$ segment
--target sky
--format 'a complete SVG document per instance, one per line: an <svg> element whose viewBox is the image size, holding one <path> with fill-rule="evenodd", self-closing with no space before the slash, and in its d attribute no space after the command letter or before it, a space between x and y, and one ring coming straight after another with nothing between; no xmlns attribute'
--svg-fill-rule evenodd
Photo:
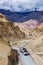
<svg viewBox="0 0 43 65"><path fill-rule="evenodd" d="M36 8L38 9L36 10L43 11L43 0L0 0L0 9L4 9L17 12L21 12L22 10L22 12L27 11L35 10L33 9Z"/></svg>

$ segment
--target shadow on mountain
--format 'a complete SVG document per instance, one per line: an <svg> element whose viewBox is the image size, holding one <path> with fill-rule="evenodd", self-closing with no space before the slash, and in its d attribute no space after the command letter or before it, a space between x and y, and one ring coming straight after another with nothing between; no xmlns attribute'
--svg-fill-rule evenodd
<svg viewBox="0 0 43 65"><path fill-rule="evenodd" d="M12 48L10 54L8 57L8 65L18 65L19 61L19 59L18 54L16 50L12 50Z"/></svg>
<svg viewBox="0 0 43 65"><path fill-rule="evenodd" d="M13 22L24 22L29 20L32 19L40 21L43 21L43 11L37 11L25 12L12 12L9 10L0 9L0 13L4 14L7 18Z"/></svg>

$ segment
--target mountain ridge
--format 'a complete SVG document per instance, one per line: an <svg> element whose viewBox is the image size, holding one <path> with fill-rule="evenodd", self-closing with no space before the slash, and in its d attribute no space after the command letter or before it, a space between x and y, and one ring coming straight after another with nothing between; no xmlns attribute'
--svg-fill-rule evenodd
<svg viewBox="0 0 43 65"><path fill-rule="evenodd" d="M41 16L42 17L42 21L43 21L43 11L30 11L30 12L11 12L10 10L4 10L4 9L0 9L0 13L4 14L9 20L13 22L24 22L24 21L28 21L29 20L29 16L30 16L30 20L33 15L36 15L36 16L34 16L32 19L36 17L38 19L37 17L38 16L40 21L41 21L40 17L39 16ZM25 18L25 20L20 20L22 18L22 19ZM37 14L37 15L36 14ZM31 15L31 16L30 15Z"/></svg>
<svg viewBox="0 0 43 65"><path fill-rule="evenodd" d="M14 23L9 20L8 19L5 15L1 14L0 15L0 36L4 37L8 39L9 38L10 40L10 38L14 40L25 38L25 34L21 31L19 27L14 24ZM22 38L22 36L23 36L23 37Z"/></svg>

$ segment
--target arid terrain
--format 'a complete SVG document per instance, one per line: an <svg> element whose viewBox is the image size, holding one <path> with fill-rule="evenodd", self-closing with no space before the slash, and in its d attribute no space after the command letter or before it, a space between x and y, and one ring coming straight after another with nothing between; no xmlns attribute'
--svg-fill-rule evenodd
<svg viewBox="0 0 43 65"><path fill-rule="evenodd" d="M20 65L22 64L18 64L19 58L18 57L18 53L14 51L11 49L11 45L14 46L12 45L16 46L20 46L19 47L23 45L23 44L27 42L28 43L29 43L26 47L27 49L30 53L32 57L36 63L38 65L43 65L43 22L38 21L36 20L32 20L32 19L28 21L21 23L17 23L9 21L6 16L0 13L0 65L18 65L16 64ZM29 41L30 39L30 43ZM14 61L14 62L13 63L13 61Z"/></svg>
<svg viewBox="0 0 43 65"><path fill-rule="evenodd" d="M3 14L0 13L0 65L10 65L16 62L16 61L12 63L10 63L11 60L9 61L9 54L10 54L10 51L11 51L11 54L13 53L13 51L11 51L10 42L13 42L18 40L20 40L25 38L25 33L22 32L18 26L15 26L15 24L12 23L11 21L8 20ZM13 58L14 56L16 57L15 55L17 54L14 53L14 55L11 58ZM15 58L14 58L15 59ZM10 64L9 63L10 63Z"/></svg>

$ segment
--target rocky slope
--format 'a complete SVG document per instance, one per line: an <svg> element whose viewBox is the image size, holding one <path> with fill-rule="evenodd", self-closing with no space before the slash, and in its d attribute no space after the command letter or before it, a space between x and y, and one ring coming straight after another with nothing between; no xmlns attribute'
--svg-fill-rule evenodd
<svg viewBox="0 0 43 65"><path fill-rule="evenodd" d="M18 55L16 51L13 51L9 45L10 45L10 41L14 41L13 42L17 40L24 39L25 38L25 34L21 31L19 27L17 26L12 22L7 19L5 15L4 17L4 15L0 13L0 65L13 65L11 64L15 65L13 64L17 65L19 60L18 57Z"/></svg>
<svg viewBox="0 0 43 65"><path fill-rule="evenodd" d="M8 65L8 56L10 53L11 48L7 45L6 46L7 43L4 39L0 38L0 65Z"/></svg>
<svg viewBox="0 0 43 65"><path fill-rule="evenodd" d="M32 34L32 35L31 39L34 39L32 40L31 41L30 44L29 43L26 47L29 52L29 50L33 53L31 54L33 58L38 65L42 64L43 65L43 23L42 23L35 29L34 30L31 34Z"/></svg>
<svg viewBox="0 0 43 65"><path fill-rule="evenodd" d="M22 32L18 26L14 26L16 25L12 23L14 22L10 22L4 15L0 14L0 37L1 35L4 39L5 38L9 40L13 40L11 39L15 40L25 38L25 34Z"/></svg>
<svg viewBox="0 0 43 65"><path fill-rule="evenodd" d="M29 21L22 23L16 23L16 25L18 25L23 32L27 35L29 34L28 38L29 37L31 37L32 41L30 42L31 44L27 47L31 49L33 47L34 49L35 47L38 48L36 47L42 43L43 46L43 22L40 23L39 21L35 20L29 20ZM34 46L34 45L35 45L36 46ZM39 49L39 51L40 51L40 50ZM32 45L33 45L33 46L32 46Z"/></svg>
<svg viewBox="0 0 43 65"><path fill-rule="evenodd" d="M36 20L32 20L31 18L31 20L21 23L16 23L16 25L18 25L21 30L26 34L26 38L27 37L31 36L31 33L42 23Z"/></svg>
<svg viewBox="0 0 43 65"><path fill-rule="evenodd" d="M12 50L11 47L10 47L7 45L5 44L8 44L4 39L0 38L0 65L13 65L11 64L16 65L17 65L19 61L18 55L17 51Z"/></svg>
<svg viewBox="0 0 43 65"><path fill-rule="evenodd" d="M22 23L18 23L18 24L16 22L16 25L18 25L22 31L24 31L24 32L28 37L28 39L31 39L30 44L29 43L26 47L29 52L29 50L33 53L32 56L37 64L39 65L42 64L43 65L43 22L40 23L39 21L35 20L30 20L30 23L29 21ZM20 25L19 26L19 24L20 24Z"/></svg>

